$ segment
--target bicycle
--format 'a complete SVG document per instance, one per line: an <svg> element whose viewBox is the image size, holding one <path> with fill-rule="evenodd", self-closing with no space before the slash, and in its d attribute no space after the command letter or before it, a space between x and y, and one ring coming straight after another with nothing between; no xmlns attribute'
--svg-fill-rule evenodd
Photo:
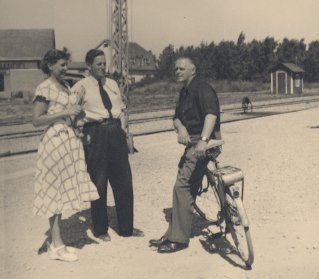
<svg viewBox="0 0 319 279"><path fill-rule="evenodd" d="M217 237L226 237L227 233L230 233L238 253L248 268L250 268L254 260L254 255L252 241L249 228L249 221L243 204L244 182L244 176L242 171L238 168L230 166L220 167L216 159L220 153L220 148L224 142L221 140L210 140L207 146L207 155L209 159L204 177L197 193L195 204L195 209L199 215L212 224L218 226L220 231Z"/></svg>
<svg viewBox="0 0 319 279"><path fill-rule="evenodd" d="M250 106L250 110L252 113L253 107L252 102L250 100L248 96L247 96L243 98L242 101L242 108L244 113L245 113L249 110L249 106Z"/></svg>

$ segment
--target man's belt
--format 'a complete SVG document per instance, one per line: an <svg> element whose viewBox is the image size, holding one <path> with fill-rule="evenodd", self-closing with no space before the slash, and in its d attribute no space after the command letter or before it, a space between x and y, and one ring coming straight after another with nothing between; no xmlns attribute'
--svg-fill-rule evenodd
<svg viewBox="0 0 319 279"><path fill-rule="evenodd" d="M110 125L112 124L121 125L121 123L120 119L116 118L108 118L104 119L100 121L89 122L84 125L84 127L90 127L100 125Z"/></svg>

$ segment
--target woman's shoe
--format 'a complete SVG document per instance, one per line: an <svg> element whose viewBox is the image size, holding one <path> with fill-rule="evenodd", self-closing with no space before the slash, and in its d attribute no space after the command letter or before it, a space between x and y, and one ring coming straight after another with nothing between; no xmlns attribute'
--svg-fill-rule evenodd
<svg viewBox="0 0 319 279"><path fill-rule="evenodd" d="M78 258L76 254L74 254L74 248L70 247L66 247L65 244L55 248L52 244L48 247L48 254L50 259L53 260L58 260L70 262L73 262L78 260ZM67 250L65 251L67 252L62 252L63 249ZM73 252L70 251L73 250Z"/></svg>
<svg viewBox="0 0 319 279"><path fill-rule="evenodd" d="M65 246L66 250L70 253L71 253L75 254L76 250L74 247L69 246ZM49 241L46 242L47 250L48 251L49 251L51 243L50 245Z"/></svg>

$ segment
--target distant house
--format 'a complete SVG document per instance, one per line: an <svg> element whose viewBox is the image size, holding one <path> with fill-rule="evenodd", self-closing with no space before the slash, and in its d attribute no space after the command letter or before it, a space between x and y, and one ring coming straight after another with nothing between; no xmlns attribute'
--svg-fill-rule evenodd
<svg viewBox="0 0 319 279"><path fill-rule="evenodd" d="M128 51L129 57L129 73L131 81L136 82L138 82L145 77L153 77L155 73L156 69L156 60L154 55L149 51L147 51L142 47L138 44L134 42L130 42L129 45Z"/></svg>
<svg viewBox="0 0 319 279"><path fill-rule="evenodd" d="M302 94L303 90L303 77L305 71L294 63L280 63L274 67L271 72L271 94Z"/></svg>
<svg viewBox="0 0 319 279"><path fill-rule="evenodd" d="M151 52L146 50L141 46L137 43L133 42L128 42L128 62L129 82L134 83L138 82L146 77L153 77L156 71L156 60L155 56ZM76 71L85 72L85 69L80 69L84 64L81 62L74 62L69 65L69 70L74 73ZM99 44L97 48L103 50L105 53L108 60L110 56L109 48L104 44L105 40Z"/></svg>
<svg viewBox="0 0 319 279"><path fill-rule="evenodd" d="M10 96L12 92L25 91L34 92L35 88L45 77L40 68L41 61L45 53L50 49L55 48L55 39L54 30L50 29L8 29L4 30L0 30L0 97L6 97Z"/></svg>

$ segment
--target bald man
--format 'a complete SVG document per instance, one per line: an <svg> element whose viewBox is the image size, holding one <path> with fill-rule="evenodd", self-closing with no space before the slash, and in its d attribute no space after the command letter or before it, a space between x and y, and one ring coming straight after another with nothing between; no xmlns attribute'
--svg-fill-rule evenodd
<svg viewBox="0 0 319 279"><path fill-rule="evenodd" d="M219 102L215 90L205 81L196 76L196 68L192 59L188 57L180 57L175 63L175 75L177 81L183 84L176 107L173 120L175 129L177 133L177 139L178 143L185 145L185 150L180 160L178 167L178 172L173 191L173 199L172 214L167 232L159 239L153 239L149 241L150 245L157 247L158 253L170 253L182 250L188 247L191 233L193 213L195 200L199 185L205 171L208 161L206 157L206 148L207 144L210 139L220 139L220 113Z"/></svg>

